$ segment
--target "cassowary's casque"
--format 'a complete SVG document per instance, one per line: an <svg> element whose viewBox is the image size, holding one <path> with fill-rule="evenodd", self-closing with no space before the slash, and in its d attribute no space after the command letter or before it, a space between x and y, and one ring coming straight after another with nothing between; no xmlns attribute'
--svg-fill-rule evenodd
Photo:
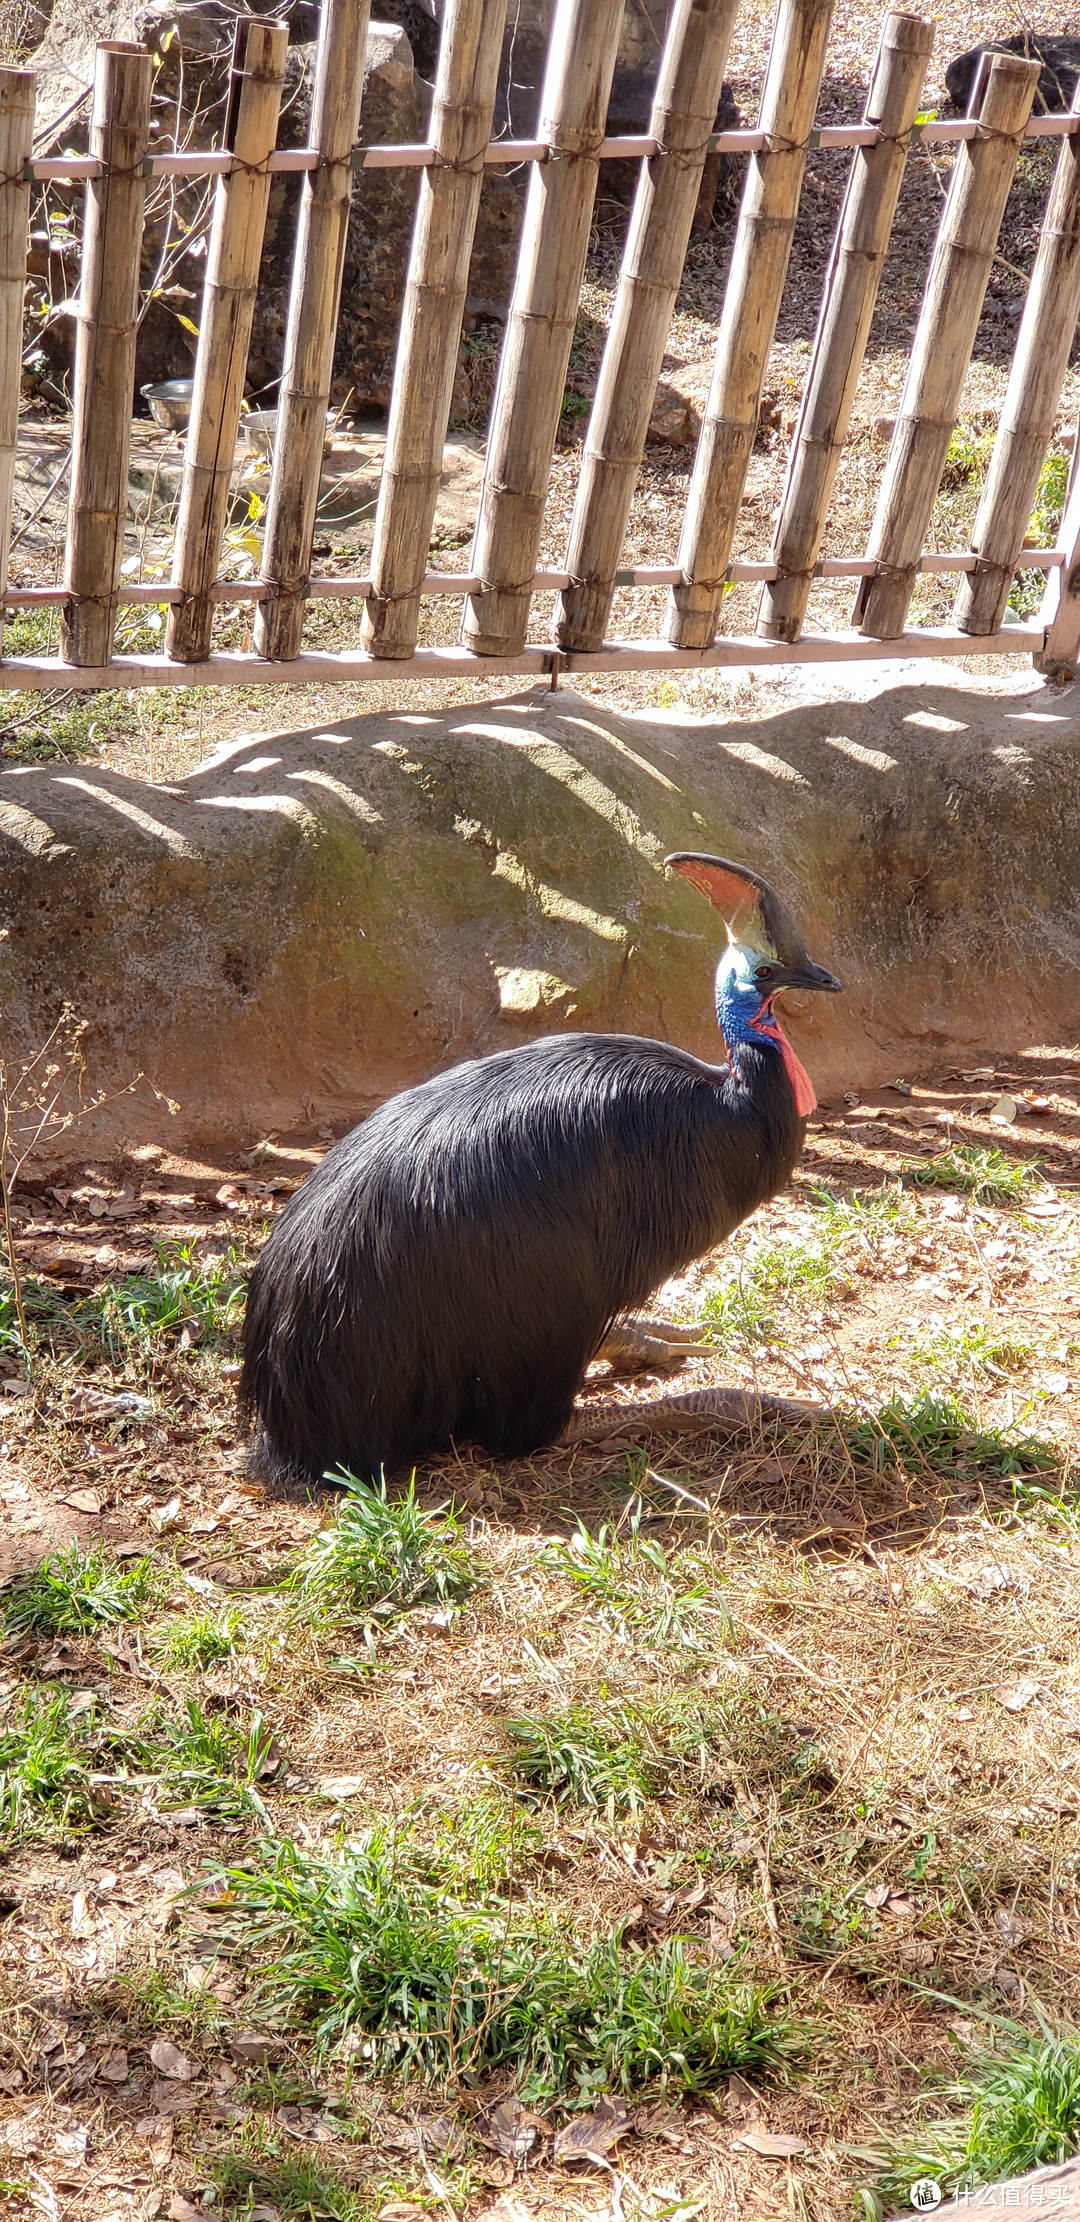
<svg viewBox="0 0 1080 2222"><path fill-rule="evenodd" d="M523 1455L555 1440L568 1423L576 1391L616 1317L717 1242L787 1182L799 1154L814 1091L773 1012L781 988L838 990L840 982L810 959L787 907L755 873L717 858L681 853L666 860L726 915L729 941L716 972L716 1010L730 1061L715 1068L662 1041L594 1034L561 1035L458 1066L391 1099L335 1146L284 1212L255 1268L248 1305L240 1404L257 1422L251 1467L268 1480L317 1480L335 1466L365 1477L395 1470L455 1441L477 1441L498 1456Z"/></svg>

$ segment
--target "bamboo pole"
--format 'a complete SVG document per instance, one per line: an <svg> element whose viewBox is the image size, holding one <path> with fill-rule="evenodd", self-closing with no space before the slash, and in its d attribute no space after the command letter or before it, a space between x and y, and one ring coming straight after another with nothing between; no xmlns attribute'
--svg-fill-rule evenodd
<svg viewBox="0 0 1080 2222"><path fill-rule="evenodd" d="M586 256L598 168L622 11L622 0L556 0L542 97L539 136L549 142L549 158L532 169L514 291L503 346L470 566L486 583L466 604L461 638L470 649L485 655L513 654L523 646L528 626L530 596Z"/></svg>
<svg viewBox="0 0 1080 2222"><path fill-rule="evenodd" d="M1075 678L1080 660L1080 424L1073 439L1063 515L1057 536L1062 555L1061 566L1048 573L1037 622L1043 627L1043 643L1032 659L1037 669L1062 684Z"/></svg>
<svg viewBox="0 0 1080 2222"><path fill-rule="evenodd" d="M406 658L415 647L419 625L420 599L439 488L471 254L497 86L507 0L449 0L443 22L430 134L436 153L436 166L423 171L411 252L371 562L373 589L361 621L361 642L377 656Z"/></svg>
<svg viewBox="0 0 1080 2222"><path fill-rule="evenodd" d="M136 323L145 191L144 163L149 135L152 60L145 48L126 42L108 42L97 46L90 145L103 170L87 187L75 361L72 462L65 585L69 591L61 622L61 653L68 664L96 666L108 662L113 638L128 492L128 463L135 369Z"/></svg>
<svg viewBox="0 0 1080 2222"><path fill-rule="evenodd" d="M891 13L885 19L867 101L865 121L878 124L882 135L877 145L856 151L827 275L811 365L792 448L773 549L779 576L763 590L756 630L765 638L794 641L802 629L836 472L846 439L906 161L908 137L915 120L934 33L933 22L908 13Z"/></svg>
<svg viewBox="0 0 1080 2222"><path fill-rule="evenodd" d="M260 655L276 659L296 656L302 638L305 589L310 566L351 200L351 153L359 118L370 0L323 0L309 136L320 157L316 168L306 173L299 216L278 411L278 419L261 576L272 590L255 620L255 646Z"/></svg>
<svg viewBox="0 0 1080 2222"><path fill-rule="evenodd" d="M712 641L757 425L758 411L785 280L831 20L832 0L779 0L762 99L760 122L767 136L765 150L751 158L721 316L708 403L699 438L678 554L686 583L673 589L668 605L667 637L677 646L703 648Z"/></svg>
<svg viewBox="0 0 1080 2222"><path fill-rule="evenodd" d="M203 298L200 333L174 554L173 581L183 597L170 606L165 652L186 661L201 661L210 651L214 607L209 590L214 584L227 516L231 479L271 181L265 165L275 146L289 35L287 23L257 18L237 19L224 145L237 156L238 168L218 182Z"/></svg>
<svg viewBox="0 0 1080 2222"><path fill-rule="evenodd" d="M960 657L971 654L970 636L951 628L913 628L885 645L855 633L804 634L796 644L768 642L753 634L721 636L706 650L679 650L663 640L611 641L595 653L560 652L544 645L528 646L517 655L486 659L464 648L419 648L404 673L422 684L434 678L487 679L494 675L529 676L538 681L600 673L637 672L654 675L670 671L754 667L776 669L840 662ZM359 651L303 651L295 660L273 661L245 653L221 652L194 666L163 655L117 656L101 667L71 668L54 656L14 657L0 664L0 691L198 686L303 685L314 683L383 682L403 669ZM979 654L1013 656L1042 649L1043 633L1036 621L1029 626L1007 627L981 644Z"/></svg>
<svg viewBox="0 0 1080 2222"><path fill-rule="evenodd" d="M6 591L21 381L30 189L24 170L32 152L36 78L30 70L0 68L0 596Z"/></svg>
<svg viewBox="0 0 1080 2222"><path fill-rule="evenodd" d="M558 646L586 651L600 647L608 623L617 568L696 206L708 143L715 121L737 0L675 0L662 55L649 129L660 151L642 164L613 315L590 420L567 546L566 567L574 583L560 598L554 627Z"/></svg>
<svg viewBox="0 0 1080 2222"><path fill-rule="evenodd" d="M863 583L855 605L854 621L865 635L891 639L903 629L920 553L929 525L977 329L994 252L1019 149L1039 75L1039 63L1008 54L994 54L985 81L977 137L960 145L935 245L900 408L884 472L868 548L880 569Z"/></svg>
<svg viewBox="0 0 1080 2222"><path fill-rule="evenodd" d="M1074 133L1062 142L1029 286L995 444L972 538L978 566L963 581L954 606L954 623L975 636L995 632L1001 625L1039 480L1080 311L1080 135ZM1080 84L1078 80L1071 113L1080 113Z"/></svg>

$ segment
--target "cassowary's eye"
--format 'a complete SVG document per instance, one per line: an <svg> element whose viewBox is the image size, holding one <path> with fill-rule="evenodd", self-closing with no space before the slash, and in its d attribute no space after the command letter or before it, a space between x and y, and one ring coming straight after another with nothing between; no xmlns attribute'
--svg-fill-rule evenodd
<svg viewBox="0 0 1080 2222"><path fill-rule="evenodd" d="M766 962L755 968L754 978L757 983L763 986L769 984L774 977L775 968Z"/></svg>

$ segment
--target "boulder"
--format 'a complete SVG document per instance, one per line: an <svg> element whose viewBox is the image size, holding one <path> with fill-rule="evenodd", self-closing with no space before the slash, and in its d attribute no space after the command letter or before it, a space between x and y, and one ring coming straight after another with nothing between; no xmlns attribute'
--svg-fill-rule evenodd
<svg viewBox="0 0 1080 2222"><path fill-rule="evenodd" d="M822 1097L1039 1043L1075 1039L1080 930L1080 687L997 699L977 683L895 682L872 696L725 722L626 716L571 694L532 690L469 708L386 712L229 743L192 775L167 788L130 779L102 764L32 766L0 774L0 1046L11 1070L37 1049L66 1001L86 1024L84 1094L111 1093L57 1153L86 1158L165 1138L175 1147L247 1148L267 1132L344 1128L388 1094L458 1060L567 1027L644 1032L717 1057L711 986L720 924L661 861L675 847L734 854L764 871L792 901L812 951L845 979L844 997L790 999L787 1023Z"/></svg>
<svg viewBox="0 0 1080 2222"><path fill-rule="evenodd" d="M986 41L953 60L946 69L945 82L950 101L959 112L967 113L979 63L984 53L1010 53L1039 60L1042 66L1034 100L1034 113L1067 111L1071 106L1080 70L1080 37L1025 30L1015 35Z"/></svg>

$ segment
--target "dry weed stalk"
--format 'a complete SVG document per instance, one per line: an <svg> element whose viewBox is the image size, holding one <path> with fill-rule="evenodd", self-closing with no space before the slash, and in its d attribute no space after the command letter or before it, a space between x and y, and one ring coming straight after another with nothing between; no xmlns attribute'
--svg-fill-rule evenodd
<svg viewBox="0 0 1080 2222"><path fill-rule="evenodd" d="M86 1066L82 1043L90 1021L78 1018L71 1003L65 1003L45 1040L35 1052L15 1067L0 1053L0 1213L5 1257L10 1275L24 1361L30 1367L23 1275L16 1248L12 1210L13 1191L30 1156L43 1141L54 1141L110 1100L107 1089L99 1088L88 1097L84 1093ZM130 1094L144 1076L140 1072L117 1095ZM65 1099L74 1087L77 1101L65 1104Z"/></svg>

